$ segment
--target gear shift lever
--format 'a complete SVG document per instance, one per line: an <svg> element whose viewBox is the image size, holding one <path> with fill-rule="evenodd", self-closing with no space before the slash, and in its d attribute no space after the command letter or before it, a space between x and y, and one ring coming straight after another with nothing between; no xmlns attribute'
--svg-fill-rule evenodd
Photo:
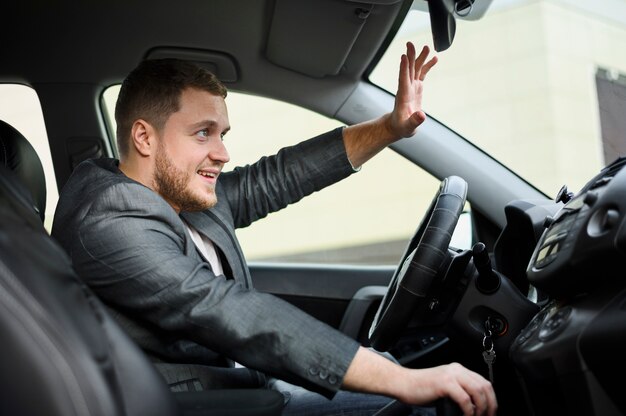
<svg viewBox="0 0 626 416"><path fill-rule="evenodd" d="M474 264L478 272L478 277L476 281L476 285L480 292L487 294L495 292L500 287L500 277L492 268L490 258L484 243L478 242L473 246L472 251Z"/></svg>

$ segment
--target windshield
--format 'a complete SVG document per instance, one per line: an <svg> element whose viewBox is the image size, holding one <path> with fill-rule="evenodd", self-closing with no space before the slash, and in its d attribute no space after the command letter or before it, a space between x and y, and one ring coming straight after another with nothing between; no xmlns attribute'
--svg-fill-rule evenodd
<svg viewBox="0 0 626 416"><path fill-rule="evenodd" d="M429 116L436 119L477 145L548 195L553 197L564 183L574 193L604 166L626 152L626 2L619 0L598 0L591 2L559 0L494 0L485 16L478 20L456 20L456 35L449 49L438 53L439 63L429 74L425 85L425 109ZM404 51L406 42L410 40L418 46L428 44L434 52L429 19L422 0L416 0L396 36L370 76L372 82L394 93L398 81L393 70L397 65L397 57Z"/></svg>

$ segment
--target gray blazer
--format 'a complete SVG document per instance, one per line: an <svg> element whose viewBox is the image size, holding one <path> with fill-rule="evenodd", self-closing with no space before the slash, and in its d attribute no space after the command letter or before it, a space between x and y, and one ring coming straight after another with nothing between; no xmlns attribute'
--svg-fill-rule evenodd
<svg viewBox="0 0 626 416"><path fill-rule="evenodd" d="M122 174L115 159L87 160L77 167L62 190L54 219L52 234L69 253L78 273L109 307L132 338L157 361L172 363L192 363L226 367L234 360L248 367L332 397L339 388L348 367L358 347L358 343L280 299L254 290L245 258L235 236L235 228L243 227L353 173L346 155L340 128L293 146L283 149L276 155L221 175L216 188L218 204L206 212L182 213L182 217L214 242L222 259L226 276L214 274L186 231L179 215L155 192Z"/></svg>

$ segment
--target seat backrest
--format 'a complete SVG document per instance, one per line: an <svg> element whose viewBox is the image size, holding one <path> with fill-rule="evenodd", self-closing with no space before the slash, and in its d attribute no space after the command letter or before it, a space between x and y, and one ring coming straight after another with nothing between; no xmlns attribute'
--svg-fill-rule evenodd
<svg viewBox="0 0 626 416"><path fill-rule="evenodd" d="M3 392L0 402L0 414L91 415L178 415L178 408L165 383L152 364L110 317L101 303L77 277L65 252L49 235L43 226L46 198L45 176L39 157L32 146L20 132L5 122L0 121L0 332L2 339L0 358L0 388Z"/></svg>
<svg viewBox="0 0 626 416"><path fill-rule="evenodd" d="M0 119L0 165L14 172L18 179L26 188L30 193L36 209L42 222L44 218L46 205L46 185L44 172L41 161L34 148L22 134L12 126Z"/></svg>
<svg viewBox="0 0 626 416"><path fill-rule="evenodd" d="M101 303L77 277L65 252L48 234L27 200L27 195L13 173L0 166L0 332L3 336L0 357L0 388L3 392L0 402L0 414L43 414L51 416L86 415L179 415L178 407L164 381L144 355L111 318ZM26 205L19 206L25 198Z"/></svg>
<svg viewBox="0 0 626 416"><path fill-rule="evenodd" d="M276 391L257 389L188 392L173 394L153 364L112 318L102 303L75 273L68 255L43 227L43 213L45 209L45 178L38 156L25 138L8 124L0 121L0 389L0 415L105 416L279 416L283 406L283 396ZM34 197L43 198L43 202L33 202Z"/></svg>

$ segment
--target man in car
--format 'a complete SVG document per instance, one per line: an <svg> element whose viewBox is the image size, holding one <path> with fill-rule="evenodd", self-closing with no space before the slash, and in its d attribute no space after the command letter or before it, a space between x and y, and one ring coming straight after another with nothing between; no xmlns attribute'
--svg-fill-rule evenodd
<svg viewBox="0 0 626 416"><path fill-rule="evenodd" d="M266 385L285 392L285 414L371 414L394 398L411 405L425 405L445 396L454 399L466 414L494 414L497 406L491 383L456 363L425 369L404 368L278 298L253 289L249 271L234 231L354 173L361 165L395 140L412 135L425 118L421 103L424 77L436 62L436 57L427 61L429 50L425 46L419 55L410 42L400 64L399 85L393 111L377 119L326 133L283 150L250 166L220 174L230 158L222 140L229 129L225 87L210 73L187 62L172 60L145 61L129 74L122 85L115 112L120 159L87 160L76 168L61 193L52 232L70 254L77 271L111 309L126 330L153 359L173 390ZM244 367L232 370L233 360Z"/></svg>

